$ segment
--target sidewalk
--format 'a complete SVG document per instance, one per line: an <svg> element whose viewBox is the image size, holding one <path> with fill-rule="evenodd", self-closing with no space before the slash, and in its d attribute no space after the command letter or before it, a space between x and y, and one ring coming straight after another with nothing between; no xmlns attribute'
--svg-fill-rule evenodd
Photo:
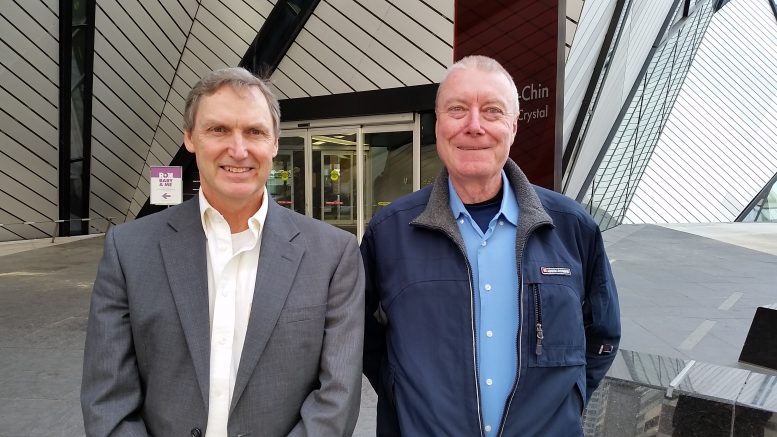
<svg viewBox="0 0 777 437"><path fill-rule="evenodd" d="M777 224L723 224L719 225L624 225L605 232L604 237L619 291L623 326L623 349L694 360L734 367L745 367L737 359L757 306L777 303ZM83 428L79 400L82 356L90 293L103 245L103 236L93 236L88 238L58 238L54 245L48 240L19 243L0 243L0 437L63 436L83 436ZM376 398L366 380L362 392L362 408L356 432L357 437L374 436Z"/></svg>

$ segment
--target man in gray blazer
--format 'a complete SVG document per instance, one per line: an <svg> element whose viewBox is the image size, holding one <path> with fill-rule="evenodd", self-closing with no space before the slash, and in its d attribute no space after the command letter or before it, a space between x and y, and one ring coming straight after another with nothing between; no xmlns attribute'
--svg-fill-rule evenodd
<svg viewBox="0 0 777 437"><path fill-rule="evenodd" d="M164 211L116 227L108 232L93 292L86 340L81 398L86 432L90 436L321 436L351 435L358 415L363 334L363 295L364 275L356 240L348 233L281 207L268 196L265 186L278 146L280 110L266 83L242 68L230 68L209 73L189 92L184 115L184 143L195 154L202 184L198 197Z"/></svg>

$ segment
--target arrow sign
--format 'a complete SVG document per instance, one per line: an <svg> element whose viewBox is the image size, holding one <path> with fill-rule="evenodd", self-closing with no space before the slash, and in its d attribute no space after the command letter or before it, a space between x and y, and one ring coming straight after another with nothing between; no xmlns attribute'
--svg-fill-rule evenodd
<svg viewBox="0 0 777 437"><path fill-rule="evenodd" d="M152 166L150 170L150 203L156 205L175 205L182 202L182 168L179 166Z"/></svg>

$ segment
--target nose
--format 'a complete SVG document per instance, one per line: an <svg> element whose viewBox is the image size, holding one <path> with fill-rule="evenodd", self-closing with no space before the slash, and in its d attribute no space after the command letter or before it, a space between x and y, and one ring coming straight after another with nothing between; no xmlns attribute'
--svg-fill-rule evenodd
<svg viewBox="0 0 777 437"><path fill-rule="evenodd" d="M481 116L479 108L471 108L468 112L466 129L467 133L474 134L480 134L484 133L481 122Z"/></svg>
<svg viewBox="0 0 777 437"><path fill-rule="evenodd" d="M247 149L247 143L241 132L236 132L232 137L228 148L228 152L230 156L234 159L238 160L246 158L248 156Z"/></svg>

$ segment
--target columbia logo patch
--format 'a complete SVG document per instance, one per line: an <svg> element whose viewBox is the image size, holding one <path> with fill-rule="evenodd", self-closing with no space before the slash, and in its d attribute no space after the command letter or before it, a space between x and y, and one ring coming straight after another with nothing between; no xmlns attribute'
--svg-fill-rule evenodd
<svg viewBox="0 0 777 437"><path fill-rule="evenodd" d="M541 274L544 275L567 276L571 276L571 269L562 267L541 267Z"/></svg>

